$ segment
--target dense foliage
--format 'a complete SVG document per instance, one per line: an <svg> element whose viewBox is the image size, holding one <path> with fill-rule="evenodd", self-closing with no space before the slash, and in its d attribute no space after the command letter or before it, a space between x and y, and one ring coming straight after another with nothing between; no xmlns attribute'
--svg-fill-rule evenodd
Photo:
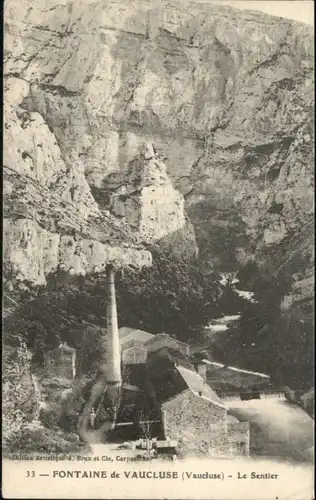
<svg viewBox="0 0 316 500"><path fill-rule="evenodd" d="M218 282L213 275L205 274L198 262L190 262L183 260L175 260L172 256L155 250L153 254L153 267L144 269L140 274L126 273L118 277L116 285L119 316L121 325L127 325L141 328L152 333L166 332L175 336L180 340L187 341L197 338L203 328L208 324L210 318L219 314L218 301L220 292Z"/></svg>
<svg viewBox="0 0 316 500"><path fill-rule="evenodd" d="M69 453L81 450L85 446L75 431L79 412L83 402L79 391L72 391L66 399L62 397L61 380L57 380L57 386L54 380L45 380L51 385L50 396L51 402L46 403L39 413L40 402L36 393L33 379L31 373L31 354L24 341L20 341L14 346L4 345L3 360L3 373L2 380L3 384L2 399L2 440L4 456L8 456L35 452L54 453ZM45 386L47 392L47 382Z"/></svg>
<svg viewBox="0 0 316 500"><path fill-rule="evenodd" d="M220 287L218 276L204 269L198 261L192 262L177 259L156 249L153 253L153 266L138 273L130 271L116 272L116 280L119 326L130 326L156 333L164 331L185 342L205 341L205 327L211 319L228 314L241 314L240 322L221 335L213 346L213 353L218 360L270 373L277 382L300 386L310 385L313 351L313 326L309 316L302 317L301 311L294 309L283 311L281 305L283 298L288 292L291 282L286 276L266 277L254 262L248 264L240 271L238 289L254 291L255 302L250 302L238 296L232 282ZM93 373L97 369L106 335L106 295L105 276L71 277L64 272L50 277L47 290L25 305L9 325L5 325L5 333L12 343L20 335L32 350L35 361L41 363L44 350L55 346L62 340L77 348L78 373Z"/></svg>
<svg viewBox="0 0 316 500"><path fill-rule="evenodd" d="M314 339L312 319L309 315L304 316L298 307L292 307L286 311L282 307L282 302L284 297L290 290L291 281L287 276L281 275L277 277L265 277L254 262L245 267L240 274L241 282L237 284L243 288L248 284L254 293L254 302L244 301L239 304L238 311L242 314L239 323L224 336L221 345L216 347L227 363L236 363L248 368L269 373L277 384L286 384L296 388L308 389L312 385L313 377L313 347Z"/></svg>
<svg viewBox="0 0 316 500"><path fill-rule="evenodd" d="M4 444L11 439L12 435L21 429L23 425L32 420L34 409L32 397L32 386L29 382L29 374L31 357L24 342L20 340L18 346L14 349L4 348L3 365L3 375L2 380L3 384L2 399L2 426L3 440Z"/></svg>

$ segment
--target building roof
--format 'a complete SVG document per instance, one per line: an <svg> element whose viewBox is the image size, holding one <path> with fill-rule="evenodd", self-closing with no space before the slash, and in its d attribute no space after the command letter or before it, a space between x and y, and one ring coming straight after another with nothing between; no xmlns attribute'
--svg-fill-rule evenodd
<svg viewBox="0 0 316 500"><path fill-rule="evenodd" d="M165 357L169 359L172 363L181 365L182 366L186 366L192 369L193 369L193 366L188 357L188 356L181 351L169 346L163 346L158 349L150 352L148 354L149 357L157 356L155 357Z"/></svg>
<svg viewBox="0 0 316 500"><path fill-rule="evenodd" d="M208 400L214 404L223 408L227 408L224 404L213 390L204 381L202 377L198 374L190 363L175 363L168 355L167 350L163 353L161 349L159 353L154 353L149 357L148 370L152 384L154 388L157 400L162 404L174 398L183 392L189 390L196 396Z"/></svg>
<svg viewBox="0 0 316 500"><path fill-rule="evenodd" d="M235 367L222 364L223 363L212 362L204 358L203 361L206 365L207 373L207 380L211 385L219 390L247 389L253 386L260 386L263 384L269 384L270 380L269 376L265 374Z"/></svg>
<svg viewBox="0 0 316 500"><path fill-rule="evenodd" d="M179 365L175 367L181 375L185 381L188 387L193 393L209 400L213 403L219 406L226 408L226 406L211 387L209 386L197 372L189 369L185 367Z"/></svg>
<svg viewBox="0 0 316 500"><path fill-rule="evenodd" d="M170 335L166 333L160 333L152 336L154 337L148 341L148 343L149 345L162 338L165 338L170 339L175 342L175 343L180 344L187 348L188 346L189 348L188 344L178 340Z"/></svg>
<svg viewBox="0 0 316 500"><path fill-rule="evenodd" d="M119 329L120 345L121 343L121 345L129 341L134 340L144 344L151 340L151 339L155 337L155 335L149 333L142 330L129 327L123 327Z"/></svg>
<svg viewBox="0 0 316 500"><path fill-rule="evenodd" d="M164 364L159 371L155 365L155 367L151 366L150 379L155 391L156 398L160 405L169 400L172 399L187 389L187 386L184 380L178 371L173 366L169 367Z"/></svg>
<svg viewBox="0 0 316 500"><path fill-rule="evenodd" d="M52 353L57 351L61 351L71 353L75 353L76 351L76 349L69 346L68 345L67 343L61 343L59 346L49 351L49 353Z"/></svg>
<svg viewBox="0 0 316 500"><path fill-rule="evenodd" d="M120 339L122 339L128 335L130 335L134 330L135 332L135 328L128 327L124 326L124 327L119 328L119 335Z"/></svg>

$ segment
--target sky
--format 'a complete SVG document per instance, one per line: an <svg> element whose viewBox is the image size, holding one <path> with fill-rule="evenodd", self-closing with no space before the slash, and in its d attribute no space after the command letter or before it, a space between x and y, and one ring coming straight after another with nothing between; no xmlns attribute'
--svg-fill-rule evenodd
<svg viewBox="0 0 316 500"><path fill-rule="evenodd" d="M311 0L209 0L213 3L220 3L231 6L235 8L254 10L258 10L268 14L274 15L279 17L283 17L306 23L314 26L314 2Z"/></svg>

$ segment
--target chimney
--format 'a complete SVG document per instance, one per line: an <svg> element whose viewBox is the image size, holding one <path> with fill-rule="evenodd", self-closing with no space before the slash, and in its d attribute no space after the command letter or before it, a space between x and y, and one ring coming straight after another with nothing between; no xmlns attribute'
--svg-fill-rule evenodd
<svg viewBox="0 0 316 500"><path fill-rule="evenodd" d="M207 380L207 376L206 365L204 362L200 361L199 361L195 363L195 369L198 374L203 378L204 382L208 381Z"/></svg>
<svg viewBox="0 0 316 500"><path fill-rule="evenodd" d="M110 400L114 404L117 399L119 389L122 383L121 374L120 344L119 339L117 313L116 302L115 285L114 270L113 266L107 266L107 290L108 300L106 309L107 327L107 343L106 368L107 392Z"/></svg>

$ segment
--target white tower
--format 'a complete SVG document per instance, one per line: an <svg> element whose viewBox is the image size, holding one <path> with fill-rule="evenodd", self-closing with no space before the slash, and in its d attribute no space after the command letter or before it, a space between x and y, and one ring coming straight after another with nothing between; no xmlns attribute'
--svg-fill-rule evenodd
<svg viewBox="0 0 316 500"><path fill-rule="evenodd" d="M115 404L117 400L122 382L121 373L120 340L119 339L118 326L115 288L114 270L113 266L107 266L107 296L108 301L106 309L107 325L107 344L106 367L107 391L108 396L112 403Z"/></svg>

